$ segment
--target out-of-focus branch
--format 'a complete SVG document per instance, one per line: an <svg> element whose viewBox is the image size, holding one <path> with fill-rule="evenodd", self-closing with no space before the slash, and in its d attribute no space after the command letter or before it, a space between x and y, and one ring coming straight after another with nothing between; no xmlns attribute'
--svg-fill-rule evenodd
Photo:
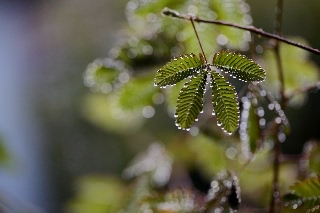
<svg viewBox="0 0 320 213"><path fill-rule="evenodd" d="M293 41L285 38L279 35L266 32L261 29L257 28L253 26L244 26L229 22L220 20L209 20L200 18L196 16L193 16L180 14L176 11L166 8L163 10L163 14L167 16L171 16L172 17L181 19L190 20L191 17L193 21L201 23L205 23L219 25L227 26L239 29L248 31L264 37L271 38L288 44L305 50L315 54L320 55L320 50L318 49L307 46Z"/></svg>

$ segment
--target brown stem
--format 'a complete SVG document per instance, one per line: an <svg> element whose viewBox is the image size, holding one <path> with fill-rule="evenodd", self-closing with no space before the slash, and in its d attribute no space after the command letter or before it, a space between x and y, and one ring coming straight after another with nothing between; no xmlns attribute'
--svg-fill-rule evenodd
<svg viewBox="0 0 320 213"><path fill-rule="evenodd" d="M195 27L194 23L193 19L194 21L194 17L189 16L191 17L189 18L192 24L192 26L194 30L196 36L201 50L203 56L206 64L207 64L207 60L202 46L198 33Z"/></svg>
<svg viewBox="0 0 320 213"><path fill-rule="evenodd" d="M293 41L282 37L279 35L274 34L266 32L261 29L257 28L253 26L244 26L232 23L226 21L212 20L208 20L197 17L193 17L193 21L197 22L213 24L219 25L228 26L239 29L249 31L258 35L259 35L270 38L292 45L310 52L315 54L320 55L320 50L318 49L307 46ZM190 20L190 16L188 15L181 15L177 12L173 10L166 8L163 12L164 15L170 16L176 18L188 20Z"/></svg>
<svg viewBox="0 0 320 213"><path fill-rule="evenodd" d="M272 191L271 198L269 213L281 213L281 197L279 187L280 164L281 148L281 142L278 136L281 130L280 123L276 127L276 133L274 137L275 139L275 143L273 151L274 152L273 171ZM281 57L280 50L280 45L279 40L276 40L274 49L280 82L280 96L281 100L280 105L282 109L284 109L286 100L285 99L285 86L284 75ZM282 31L282 24L283 4L283 0L278 0L277 3L276 10L275 29L275 33L281 37Z"/></svg>

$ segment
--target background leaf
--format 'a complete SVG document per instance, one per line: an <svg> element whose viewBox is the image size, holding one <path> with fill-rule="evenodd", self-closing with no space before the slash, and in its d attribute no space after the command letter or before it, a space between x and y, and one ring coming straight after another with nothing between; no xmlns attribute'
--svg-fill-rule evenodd
<svg viewBox="0 0 320 213"><path fill-rule="evenodd" d="M103 59L97 59L93 62L89 64L84 74L84 84L90 88L95 91L99 91L105 93L109 93L118 88L124 83L128 81L130 77L129 72L125 65L122 61L111 59L113 58L107 58Z"/></svg>
<svg viewBox="0 0 320 213"><path fill-rule="evenodd" d="M256 151L258 139L260 138L260 127L259 120L260 118L257 113L259 113L257 106L253 102L251 95L251 93L250 93L246 96L242 97L242 106L241 121L239 133L240 134L240 138L242 142L242 149L243 153L246 157L250 157L250 155ZM260 114L264 113L263 109L258 109L261 111Z"/></svg>
<svg viewBox="0 0 320 213"><path fill-rule="evenodd" d="M222 75L214 71L211 72L212 96L212 102L218 125L222 127L226 132L230 134L234 132L238 128L239 122L239 106L235 89Z"/></svg>
<svg viewBox="0 0 320 213"><path fill-rule="evenodd" d="M284 196L284 205L291 208L292 209L298 210L300 212L318 212L318 211L320 207L320 177L313 177L306 180L299 182L295 184L291 187L292 192Z"/></svg>
<svg viewBox="0 0 320 213"><path fill-rule="evenodd" d="M140 109L146 106L150 106L154 105L156 100L153 99L157 96L156 95L160 93L160 89L154 86L153 81L153 76L155 75L151 74L153 75L145 75L133 78L127 83L120 88L118 92L119 98L119 105L122 109L127 110L131 110Z"/></svg>
<svg viewBox="0 0 320 213"><path fill-rule="evenodd" d="M143 122L143 118L140 110L133 110L129 111L127 110L123 110L119 105L119 97L113 93L109 95L95 94L87 95L84 99L82 105L83 106L82 115L89 121L95 125L103 129L110 130L117 133L128 133L137 131L141 126Z"/></svg>
<svg viewBox="0 0 320 213"><path fill-rule="evenodd" d="M221 20L225 20L232 23L236 23L242 25L252 25L252 20L250 12L250 8L249 4L247 4L245 0L228 0L228 2L221 0L216 0L214 1L210 1L210 6L216 15L216 19ZM248 50L249 46L247 41L250 41L250 34L247 32L232 28L231 27L219 26L216 31L217 35L216 40L218 44L222 44L226 42L225 46L228 48L239 49L243 51Z"/></svg>
<svg viewBox="0 0 320 213"><path fill-rule="evenodd" d="M126 195L125 185L122 181L115 177L110 177L95 175L88 175L82 177L77 180L76 185L76 196L68 202L65 210L68 212L103 212L118 212L127 198L127 193Z"/></svg>
<svg viewBox="0 0 320 213"><path fill-rule="evenodd" d="M319 78L318 73L318 69L315 63L312 62L309 57L309 53L307 51L285 44L281 44L280 50L282 61L284 76L285 95L288 95L292 93L296 90L318 81ZM275 97L279 97L280 81L279 83L278 70L276 64L274 53L269 49L264 52L263 56L263 60L261 63L268 72L266 80L267 88ZM294 97L294 99L290 100L289 104L293 106L297 106L301 105L304 101L306 96L305 94L299 94ZM306 44L306 41L301 38L290 38L299 43Z"/></svg>
<svg viewBox="0 0 320 213"><path fill-rule="evenodd" d="M192 54L186 54L179 57L176 57L169 62L167 64L157 71L155 78L155 84L158 86L162 86L173 85L186 78L196 73L200 73L200 72L203 67L200 61L195 54L191 53Z"/></svg>
<svg viewBox="0 0 320 213"><path fill-rule="evenodd" d="M175 117L176 115L176 124L183 129L188 129L195 121L202 110L203 106L203 97L205 89L207 75L206 74L202 74L191 78L188 82L186 82L184 86L181 90L177 101L177 107Z"/></svg>
<svg viewBox="0 0 320 213"><path fill-rule="evenodd" d="M213 59L213 65L225 72L230 74L232 76L244 81L262 81L266 78L266 73L264 69L257 64L252 60L247 58L246 56L231 52L227 50L228 51L222 51L218 53L216 53Z"/></svg>

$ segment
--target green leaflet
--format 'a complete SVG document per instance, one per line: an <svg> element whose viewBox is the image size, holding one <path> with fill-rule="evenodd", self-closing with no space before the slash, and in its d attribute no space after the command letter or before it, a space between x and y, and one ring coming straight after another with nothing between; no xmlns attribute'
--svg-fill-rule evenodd
<svg viewBox="0 0 320 213"><path fill-rule="evenodd" d="M316 212L319 210L320 200L320 177L313 177L303 181L299 182L292 186L291 187L292 192L284 196L284 204L286 207L290 207L292 209L297 210L297 212Z"/></svg>
<svg viewBox="0 0 320 213"><path fill-rule="evenodd" d="M243 55L237 54L233 52L226 50L227 51L222 51L215 54L213 60L213 65L225 72L230 74L232 76L244 81L257 81L259 82L265 80L266 77L266 73L264 69L257 64L252 60Z"/></svg>
<svg viewBox="0 0 320 213"><path fill-rule="evenodd" d="M262 108L258 109L256 104L253 102L253 98L251 93L248 93L247 96L242 97L242 105L241 122L239 131L241 142L242 140L242 151L244 155L248 158L252 156L250 155L255 152L257 148L257 143L260 137L260 126L259 122L260 118L258 114L262 115L264 112Z"/></svg>
<svg viewBox="0 0 320 213"><path fill-rule="evenodd" d="M154 80L156 86L161 86L173 85L175 84L183 79L200 72L203 68L203 66L201 62L197 57L195 54L191 53L192 54L188 54L180 56L181 57L176 57L173 59L160 69L158 70Z"/></svg>
<svg viewBox="0 0 320 213"><path fill-rule="evenodd" d="M197 118L203 107L203 97L205 89L207 74L202 74L204 75L199 75L194 77L189 80L191 81L186 82L184 86L181 90L177 101L177 107L175 117L176 115L176 125L181 128L184 129L188 129L194 122Z"/></svg>
<svg viewBox="0 0 320 213"><path fill-rule="evenodd" d="M237 99L238 98L234 87L220 74L216 72L212 71L211 73L212 89L212 101L218 125L222 127L226 132L230 134L234 132L238 128L239 122L239 105Z"/></svg>

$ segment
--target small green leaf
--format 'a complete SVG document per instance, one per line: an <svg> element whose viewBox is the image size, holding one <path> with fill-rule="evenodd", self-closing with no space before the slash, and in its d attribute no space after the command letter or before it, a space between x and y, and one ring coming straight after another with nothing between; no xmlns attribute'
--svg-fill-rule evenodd
<svg viewBox="0 0 320 213"><path fill-rule="evenodd" d="M257 108L256 104L254 104L251 93L250 93L246 96L245 96L241 99L243 104L242 105L241 121L239 133L240 134L240 138L242 142L242 149L243 153L246 157L250 157L250 155L256 151L258 139L260 138L260 126L259 122L260 118L258 114L258 113L263 114L264 112L262 108L260 109Z"/></svg>
<svg viewBox="0 0 320 213"><path fill-rule="evenodd" d="M284 205L287 207L291 207L289 208L297 210L300 212L317 212L320 206L320 177L313 177L303 181L299 182L292 186L291 187L292 192L284 196Z"/></svg>
<svg viewBox="0 0 320 213"><path fill-rule="evenodd" d="M319 196L320 196L320 177L314 177L298 183L297 183L291 187L291 190L294 190L294 193L301 196L306 197ZM319 201L320 201L320 197L319 197Z"/></svg>
<svg viewBox="0 0 320 213"><path fill-rule="evenodd" d="M186 78L197 73L201 73L199 72L203 69L203 65L201 62L197 57L195 54L191 53L192 54L188 54L177 57L173 59L160 69L158 70L154 80L156 86L162 86L173 85Z"/></svg>
<svg viewBox="0 0 320 213"><path fill-rule="evenodd" d="M205 89L206 82L207 76L206 74L202 74L204 75L199 75L191 78L190 81L186 82L184 86L181 90L177 101L177 107L175 117L176 115L176 125L181 128L183 129L187 129L194 123L197 118L197 117L202 110L203 106L203 97Z"/></svg>
<svg viewBox="0 0 320 213"><path fill-rule="evenodd" d="M230 74L232 76L244 81L260 81L258 82L265 80L266 76L266 74L265 70L252 60L247 58L246 56L242 55L226 50L227 51L222 51L215 54L213 60L213 65L225 72Z"/></svg>
<svg viewBox="0 0 320 213"><path fill-rule="evenodd" d="M179 82L173 87L171 87L165 88L165 98L168 110L170 113L174 113L176 110L177 98L178 100L179 94L183 86L186 82L189 79L186 79Z"/></svg>
<svg viewBox="0 0 320 213"><path fill-rule="evenodd" d="M212 94L212 101L218 125L222 127L226 132L230 134L234 132L238 128L239 124L239 105L237 99L238 98L234 87L220 74L214 71L211 72Z"/></svg>

